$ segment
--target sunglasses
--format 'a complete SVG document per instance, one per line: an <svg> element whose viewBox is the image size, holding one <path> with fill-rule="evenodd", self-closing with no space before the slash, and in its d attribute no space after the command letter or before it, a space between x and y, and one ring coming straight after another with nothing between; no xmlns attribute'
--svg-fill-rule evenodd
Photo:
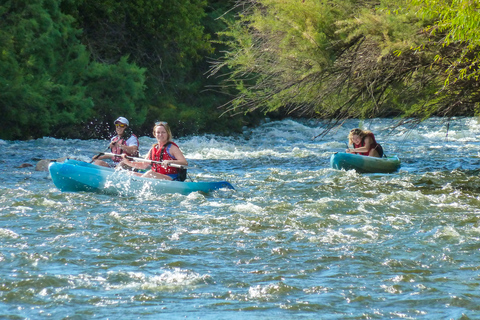
<svg viewBox="0 0 480 320"><path fill-rule="evenodd" d="M163 121L157 121L159 122L155 122L155 123L156 126L163 125L169 124L167 122Z"/></svg>
<svg viewBox="0 0 480 320"><path fill-rule="evenodd" d="M120 127L123 128L127 126L124 124L115 124L116 127Z"/></svg>

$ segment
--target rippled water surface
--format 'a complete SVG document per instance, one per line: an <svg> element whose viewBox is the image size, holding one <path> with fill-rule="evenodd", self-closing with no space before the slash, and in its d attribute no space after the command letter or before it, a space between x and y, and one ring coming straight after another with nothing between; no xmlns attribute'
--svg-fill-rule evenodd
<svg viewBox="0 0 480 320"><path fill-rule="evenodd" d="M344 151L347 132L360 123L353 120L321 137L311 140L322 131L318 122L286 120L266 123L235 137L196 136L176 139L191 165L190 176L195 180L229 180L237 191L223 190L211 194L169 195L140 194L135 198L89 193L63 193L56 189L48 173L31 167L19 168L22 163L35 165L39 159L70 157L87 161L98 151L103 151L108 142L99 140L83 141L46 138L30 141L0 141L3 152L0 182L0 318L13 319L372 319L480 319L480 160L480 124L476 118L453 119L449 125L441 119L433 119L413 127L398 127L392 132L387 129L396 124L393 120L376 119L361 124L373 131L387 154L397 154L403 162L400 171L392 174L359 174L354 171L339 171L329 168L329 157L333 152ZM146 153L155 139L141 136L141 153Z"/></svg>

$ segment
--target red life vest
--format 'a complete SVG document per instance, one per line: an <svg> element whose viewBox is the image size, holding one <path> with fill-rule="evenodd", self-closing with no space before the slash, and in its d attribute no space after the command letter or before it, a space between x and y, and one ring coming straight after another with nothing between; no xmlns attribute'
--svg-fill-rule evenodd
<svg viewBox="0 0 480 320"><path fill-rule="evenodd" d="M138 155L138 148L136 153L132 154L123 151L120 147L121 146L116 146L112 148L111 147L111 152L115 154L120 154L124 153L128 156L133 157L137 157ZM124 139L117 135L112 140L112 142L118 142L118 144L122 145L126 145L126 140L128 140L129 139ZM122 157L116 155L113 159L114 163L117 164L121 161L122 161ZM134 134L130 135L134 137L137 141L137 145L139 145L138 139Z"/></svg>
<svg viewBox="0 0 480 320"><path fill-rule="evenodd" d="M169 141L165 145L160 148L158 144L154 145L150 150L148 159L151 160L160 162L164 160L176 160L176 158L170 153L170 149L171 145L178 147L174 142ZM152 171L157 172L161 174L178 174L178 168L171 167L169 166L165 168L161 165L153 162L152 167ZM162 151L163 148L163 153Z"/></svg>
<svg viewBox="0 0 480 320"><path fill-rule="evenodd" d="M371 150L376 148L377 147L377 143L376 141L373 133L368 133L362 140L360 144L354 144L354 148L359 148L365 146L365 138L368 136L370 136L373 141L370 145L370 149L368 151L364 152L357 152L357 154L364 155L368 156Z"/></svg>

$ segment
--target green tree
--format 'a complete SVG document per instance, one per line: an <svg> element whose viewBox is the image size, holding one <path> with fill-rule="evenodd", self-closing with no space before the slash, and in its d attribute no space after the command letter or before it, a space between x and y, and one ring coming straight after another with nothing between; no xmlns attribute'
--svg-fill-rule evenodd
<svg viewBox="0 0 480 320"><path fill-rule="evenodd" d="M141 104L143 100L143 70L122 60L117 64L91 63L89 54L79 40L81 31L75 28L75 22L72 16L62 13L57 0L26 0L24 1L4 1L0 7L0 41L2 49L0 57L0 96L2 117L0 121L2 128L0 137L4 139L15 139L36 138L48 135L58 137L89 138L94 130L87 132L85 125L98 117L98 112L103 115L112 106L143 121L145 117L146 106ZM111 122L116 115L110 114Z"/></svg>
<svg viewBox="0 0 480 320"><path fill-rule="evenodd" d="M428 22L428 26L423 30L428 41L416 46L414 50L421 52L428 50L435 52L432 64L439 65L442 73L438 78L443 81L442 85L435 95L435 100L441 101L446 111L466 110L469 114L480 111L480 97L478 93L478 82L480 74L479 64L480 60L480 2L470 0L442 1L423 0L410 0L410 10L415 11L424 21Z"/></svg>
<svg viewBox="0 0 480 320"><path fill-rule="evenodd" d="M212 67L211 75L228 72L225 88L234 86L239 92L236 98L231 101L230 110L237 109L251 111L261 108L265 112L285 108L290 112L302 115L327 117L332 116L364 116L372 112L379 103L368 104L364 98L377 94L378 101L385 89L379 88L378 93L365 94L368 86L366 80L380 76L375 62L384 54L375 39L388 34L388 29L383 31L369 30L364 25L363 32L359 31L363 24L383 23L381 27L386 26L385 17L373 18L374 7L371 2L343 1L286 1L262 0L249 2L250 6L228 30L222 33L225 39L224 43L231 48L222 59ZM355 109L350 108L360 100L363 107ZM363 18L361 23L355 22L359 15Z"/></svg>
<svg viewBox="0 0 480 320"><path fill-rule="evenodd" d="M117 63L124 56L128 56L129 60L145 70L145 100L146 108L144 132L149 134L154 121L161 119L173 123L188 120L189 115L195 116L195 97L202 88L202 82L196 74L195 68L204 56L212 52L212 48L209 42L209 35L204 32L202 21L206 17L205 8L208 2L204 0L161 0L143 1L83 0L75 3L65 3L64 10L75 16L79 26L84 30L83 41L88 47L96 61L101 62ZM98 118L103 117L99 113Z"/></svg>
<svg viewBox="0 0 480 320"><path fill-rule="evenodd" d="M114 64L108 64L93 62L90 65L90 69L86 78L86 94L95 101L95 108L87 124L82 123L82 128L73 128L83 133L81 138L97 138L101 137L108 138L114 131L114 120L120 116L127 117L130 121L130 126L137 130L145 120L147 111L144 92L145 70L127 61L127 57L122 57L118 63ZM71 137L75 134L63 128L64 135Z"/></svg>
<svg viewBox="0 0 480 320"><path fill-rule="evenodd" d="M25 1L4 1L0 8L0 40L2 51L0 57L0 106L2 115L0 121L2 139L18 139L28 137L40 137L50 134L53 126L68 126L76 122L87 120L93 108L93 101L85 95L84 79L89 60L88 54L77 38L79 31L71 28L72 18L61 13L55 0L27 0Z"/></svg>
<svg viewBox="0 0 480 320"><path fill-rule="evenodd" d="M260 109L267 111L283 108L295 114L337 119L349 117L366 117L402 115L423 118L432 115L472 114L476 96L473 82L460 82L446 90L442 90L448 68L448 58L456 59L467 47L467 43L458 43L445 47L440 40L446 34L425 32L427 26L441 17L435 16L423 19L409 1L362 1L318 0L306 1L250 0L245 10L223 35L224 43L230 48L223 57L213 65L210 74L225 76L224 90L235 87L238 93L229 105L229 110L242 112Z"/></svg>

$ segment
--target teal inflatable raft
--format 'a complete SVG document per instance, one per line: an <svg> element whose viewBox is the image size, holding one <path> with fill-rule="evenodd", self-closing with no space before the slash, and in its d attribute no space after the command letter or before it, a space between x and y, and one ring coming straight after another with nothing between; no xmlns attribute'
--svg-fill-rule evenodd
<svg viewBox="0 0 480 320"><path fill-rule="evenodd" d="M380 158L340 152L331 155L330 162L332 168L340 170L342 169L347 170L355 170L362 173L389 173L397 171L400 167L401 163L397 156L391 156Z"/></svg>
<svg viewBox="0 0 480 320"><path fill-rule="evenodd" d="M230 189L234 189L232 185L226 181L204 182L185 182L146 178L134 175L129 171L113 169L79 161L67 159L63 162L52 162L49 166L49 171L54 184L60 190L64 192L72 192L85 191L111 194L132 195L136 195L147 192L156 194L173 193L187 194L198 191L206 193L223 188Z"/></svg>

